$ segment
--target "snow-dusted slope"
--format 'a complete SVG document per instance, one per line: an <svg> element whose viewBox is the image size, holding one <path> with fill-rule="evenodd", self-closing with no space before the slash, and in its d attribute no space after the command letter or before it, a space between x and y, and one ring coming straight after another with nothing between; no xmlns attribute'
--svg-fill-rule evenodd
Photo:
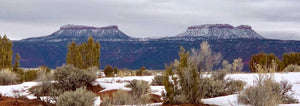
<svg viewBox="0 0 300 106"><path fill-rule="evenodd" d="M40 41L53 42L57 42L73 40L79 40L86 39L90 36L97 40L108 41L117 41L132 40L132 38L131 38L118 29L118 26L114 25L103 27L97 27L78 25L73 25L69 24L67 25L61 26L59 30L55 32L48 36L42 37L32 38L21 40L24 41Z"/></svg>
<svg viewBox="0 0 300 106"><path fill-rule="evenodd" d="M231 25L227 24L207 24L203 25L190 26L186 31L187 32L182 33L176 36L183 37L190 37L199 36L215 38L229 39L230 38L244 38L259 39L263 39L263 37L255 32L256 31L252 30L251 26L246 25L242 25L235 27Z"/></svg>

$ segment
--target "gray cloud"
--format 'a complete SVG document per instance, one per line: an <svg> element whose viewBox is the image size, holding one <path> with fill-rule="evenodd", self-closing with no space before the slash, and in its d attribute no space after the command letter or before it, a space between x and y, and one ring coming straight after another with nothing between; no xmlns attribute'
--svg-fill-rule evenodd
<svg viewBox="0 0 300 106"><path fill-rule="evenodd" d="M20 39L37 36L43 36L48 35L59 29L59 27L65 24L78 24L94 26L118 25L121 30L127 34L133 37L166 36L173 36L182 32L185 31L188 26L202 24L228 23L236 26L242 24L246 24L251 25L259 34L270 37L270 33L276 33L278 36L271 36L278 39L287 39L300 40L300 31L298 30L300 27L300 13L297 11L300 10L300 1L296 0L211 0L129 0L21 0L17 1L13 0L0 0L0 34L7 34L10 39Z"/></svg>

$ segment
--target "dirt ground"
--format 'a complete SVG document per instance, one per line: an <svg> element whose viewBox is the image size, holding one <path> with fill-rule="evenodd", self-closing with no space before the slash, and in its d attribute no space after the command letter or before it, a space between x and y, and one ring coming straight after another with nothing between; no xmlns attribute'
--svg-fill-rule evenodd
<svg viewBox="0 0 300 106"><path fill-rule="evenodd" d="M17 99L9 97L5 97L4 96L0 97L0 106L43 106L43 103L40 101L39 101L36 99L31 100L26 98L21 98Z"/></svg>

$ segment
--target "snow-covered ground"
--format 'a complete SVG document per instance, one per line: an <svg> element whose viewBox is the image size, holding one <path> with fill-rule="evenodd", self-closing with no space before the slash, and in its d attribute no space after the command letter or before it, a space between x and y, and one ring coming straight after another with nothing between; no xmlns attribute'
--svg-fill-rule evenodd
<svg viewBox="0 0 300 106"><path fill-rule="evenodd" d="M139 80L143 80L151 82L154 77L155 76L135 76L131 77L121 77L101 78L97 79L93 84L94 85L99 85L105 88L102 92L110 90L116 89L131 90L128 88L124 87L128 82L133 80L135 79ZM38 83L36 82L27 82L20 84L16 85L0 86L0 93L5 96L14 97L17 95L22 95L27 97L30 99L35 99L35 97L31 94L28 91L29 88L38 85ZM289 83L293 85L292 90L294 91L292 95L300 101L300 72L290 72L288 73L275 73L273 78L277 81L281 81L285 80L289 82ZM238 94L232 94L234 95L229 95L225 96L206 99L202 99L202 102L206 104L211 104L223 106L242 106L244 105L237 103L237 98ZM258 74L248 73L244 73L240 74L229 74L225 76L225 79L238 79L243 81L247 83L245 87L250 87L248 86L253 85L258 76ZM162 86L151 86L151 93L154 94L161 95L161 93L164 89L164 87ZM282 104L279 106L300 106L300 104ZM98 105L102 102L98 96L95 101L95 105ZM154 105L159 105L162 103L157 103L155 104L151 104ZM22 92L18 94L18 93L14 91L20 91Z"/></svg>
<svg viewBox="0 0 300 106"><path fill-rule="evenodd" d="M25 96L30 99L36 99L36 97L29 92L28 89L34 86L37 86L38 84L38 82L23 82L25 83L14 85L0 86L0 94L4 95L2 96L14 97L21 96Z"/></svg>

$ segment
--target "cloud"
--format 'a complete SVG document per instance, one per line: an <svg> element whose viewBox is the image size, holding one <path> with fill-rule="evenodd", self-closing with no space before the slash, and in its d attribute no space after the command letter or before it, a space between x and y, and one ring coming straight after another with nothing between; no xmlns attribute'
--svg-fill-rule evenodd
<svg viewBox="0 0 300 106"><path fill-rule="evenodd" d="M123 32L131 36L136 37L163 36L173 36L185 31L188 26L202 24L228 23L236 26L242 24L247 24L252 26L256 31L264 36L263 34L274 32L283 32L296 33L289 37L291 39L299 39L300 32L296 29L300 27L299 24L300 13L297 11L300 10L300 2L296 0L238 0L182 0L22 0L18 1L10 0L0 0L0 34L6 33L11 39L21 39L36 36L46 36L59 29L59 27L65 24L80 24L100 27L113 24L118 26Z"/></svg>

